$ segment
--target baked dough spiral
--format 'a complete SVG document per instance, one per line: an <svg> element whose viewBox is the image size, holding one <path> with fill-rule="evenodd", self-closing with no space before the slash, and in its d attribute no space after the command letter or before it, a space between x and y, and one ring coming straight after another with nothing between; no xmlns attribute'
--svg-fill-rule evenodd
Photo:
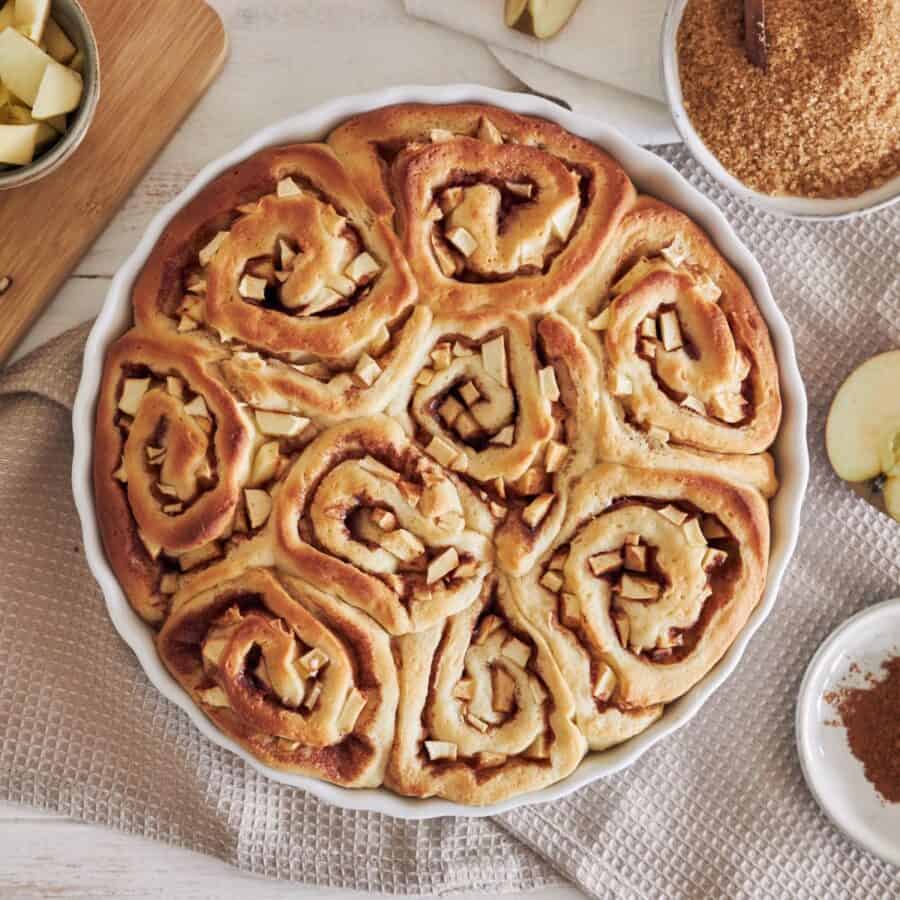
<svg viewBox="0 0 900 900"><path fill-rule="evenodd" d="M744 283L693 223L680 213L651 198L641 197L627 215L607 250L604 263L593 272L593 284L569 307L586 325L587 340L600 361L607 403L615 416L642 431L660 445L671 443L711 452L748 455L763 452L774 440L781 414L777 367L766 327ZM584 305L584 297L600 297L599 304Z"/></svg>
<svg viewBox="0 0 900 900"><path fill-rule="evenodd" d="M175 606L157 638L160 655L168 669L219 728L267 764L285 771L313 775L344 786L363 787L381 784L393 729L398 695L396 673L387 636L365 616L305 582L255 564L254 553L245 548L234 557L210 569L175 598Z"/></svg>
<svg viewBox="0 0 900 900"><path fill-rule="evenodd" d="M135 318L140 326L167 334L182 333L210 343L222 356L222 373L236 394L249 403L337 420L382 409L393 386L405 376L404 360L429 325L428 308L414 306L418 290L392 231L369 210L327 146L311 144L282 147L262 152L212 183L175 217L141 273L134 291Z"/></svg>
<svg viewBox="0 0 900 900"><path fill-rule="evenodd" d="M519 116L504 110L471 105L429 106L412 104L381 109L355 118L337 129L328 140L377 213L393 218L425 302L437 309L467 311L489 305L510 311L531 312L551 308L582 279L602 253L633 198L633 187L619 165L603 151L548 122Z"/></svg>
<svg viewBox="0 0 900 900"><path fill-rule="evenodd" d="M777 365L764 323L744 283L697 226L662 202L639 195L621 167L602 150L550 123L484 105L408 105L375 110L343 123L322 143L269 148L233 167L196 194L169 223L134 285L135 325L107 354L97 409L93 473L98 521L110 563L135 611L155 628L162 661L215 726L268 766L353 787L385 786L399 793L478 805L497 802L568 777L588 750L601 751L644 731L702 678L730 647L765 590L769 538L766 500L778 490L771 447L782 415Z"/></svg>
<svg viewBox="0 0 900 900"><path fill-rule="evenodd" d="M177 340L164 342L133 332L118 340L108 352L98 407L93 470L96 502L106 549L136 611L149 622L161 622L182 575L208 564L225 552L224 542L232 535L234 518L250 468L253 426L232 395L204 372L203 358L195 345Z"/></svg>
<svg viewBox="0 0 900 900"><path fill-rule="evenodd" d="M297 574L346 602L365 610L392 635L421 630L474 602L493 561L490 516L451 471L444 470L410 444L397 423L382 415L337 426L325 432L306 449L287 474L274 502L273 519L279 551Z"/></svg>
<svg viewBox="0 0 900 900"><path fill-rule="evenodd" d="M459 802L481 805L496 802L514 793L538 789L568 775L585 753L585 740L573 723L574 705L570 691L544 640L519 612L503 579L487 582L477 601L432 629L399 639L401 702L394 745L385 783L402 793L421 797L438 796Z"/></svg>
<svg viewBox="0 0 900 900"><path fill-rule="evenodd" d="M645 728L660 715L661 707L685 693L715 665L733 641L756 604L765 581L769 548L769 528L765 503L756 491L695 473L639 470L605 463L588 473L573 492L568 516L551 550L525 578L511 585L516 601L546 638L576 698L579 725L594 749L601 749Z"/></svg>

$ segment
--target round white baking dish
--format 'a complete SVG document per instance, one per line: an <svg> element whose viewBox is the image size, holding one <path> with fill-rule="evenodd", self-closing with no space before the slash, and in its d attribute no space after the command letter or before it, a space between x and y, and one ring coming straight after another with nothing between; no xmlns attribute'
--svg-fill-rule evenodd
<svg viewBox="0 0 900 900"><path fill-rule="evenodd" d="M623 770L661 739L683 726L736 668L751 637L772 609L785 569L795 547L809 467L806 439L807 403L789 328L771 293L762 270L714 204L704 197L665 161L628 141L612 128L531 95L504 92L473 85L437 87L400 87L333 100L269 127L199 173L187 188L156 215L134 252L117 273L87 342L83 373L73 411L74 448L73 491L82 526L86 559L104 594L111 619L124 640L132 648L151 682L169 699L181 707L208 739L234 752L268 777L303 789L332 805L421 820L444 815L481 816L501 813L523 805L558 799L589 783ZM659 721L633 740L608 751L589 754L570 777L545 789L487 807L468 807L438 799L418 800L401 797L383 789L350 790L303 776L289 775L264 766L214 727L159 661L153 642L153 631L133 612L107 561L96 520L91 475L95 405L106 348L132 324L131 291L134 280L170 220L197 193L227 169L267 146L320 139L343 120L362 112L386 105L409 102L434 103L478 102L504 107L519 113L545 117L604 148L620 161L639 188L683 210L708 232L718 247L748 282L770 330L779 364L784 404L783 424L773 449L782 486L771 506L773 541L766 594L739 637L717 666L687 694L669 706Z"/></svg>

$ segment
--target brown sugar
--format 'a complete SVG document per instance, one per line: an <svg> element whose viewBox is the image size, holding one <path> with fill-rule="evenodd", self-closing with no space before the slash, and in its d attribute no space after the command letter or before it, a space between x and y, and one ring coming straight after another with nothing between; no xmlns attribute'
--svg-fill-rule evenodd
<svg viewBox="0 0 900 900"><path fill-rule="evenodd" d="M900 171L900 0L768 0L765 9L769 69L765 73L747 60L743 40L743 4L738 0L689 0L678 32L677 45L684 105L697 133L723 166L747 186L768 194L786 194L820 198L853 196L880 184Z"/></svg>
<svg viewBox="0 0 900 900"><path fill-rule="evenodd" d="M847 738L851 751L864 767L865 776L886 802L900 803L900 656L893 656L882 664L883 677L879 678L871 672L865 675L866 687L842 687L825 695L825 700L836 709L847 732Z"/></svg>

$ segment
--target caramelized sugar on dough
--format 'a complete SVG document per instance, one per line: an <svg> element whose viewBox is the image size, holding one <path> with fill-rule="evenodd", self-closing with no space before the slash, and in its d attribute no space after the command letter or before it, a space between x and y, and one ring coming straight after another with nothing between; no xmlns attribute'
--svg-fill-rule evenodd
<svg viewBox="0 0 900 900"><path fill-rule="evenodd" d="M722 657L762 595L768 555L767 498L778 489L769 448L781 419L777 369L765 325L745 285L691 220L652 198L638 197L623 170L605 152L549 123L489 107L408 105L373 111L342 124L325 143L270 148L223 174L174 217L134 286L135 326L108 352L97 414L94 476L99 522L110 561L134 609L156 629L160 658L216 726L268 766L353 787L384 786L402 794L487 805L568 777L587 751L615 746L647 728Z"/></svg>

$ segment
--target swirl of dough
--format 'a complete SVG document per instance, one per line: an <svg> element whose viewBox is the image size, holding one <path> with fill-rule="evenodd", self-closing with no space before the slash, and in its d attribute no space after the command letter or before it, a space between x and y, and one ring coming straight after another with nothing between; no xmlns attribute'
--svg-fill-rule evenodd
<svg viewBox="0 0 900 900"><path fill-rule="evenodd" d="M436 627L399 638L401 704L394 746L385 782L398 792L422 797L437 796L474 805L492 804L514 792L538 789L570 773L585 753L585 741L573 723L574 707L572 696L545 643L515 605L503 578L487 581L477 601Z"/></svg>
<svg viewBox="0 0 900 900"><path fill-rule="evenodd" d="M190 343L161 342L132 331L115 343L107 356L95 428L94 486L107 554L135 609L147 621L158 622L164 617L170 595L175 592L180 574L204 565L222 555L250 468L253 426L230 392L205 372L204 359Z"/></svg>
<svg viewBox="0 0 900 900"><path fill-rule="evenodd" d="M576 698L579 725L595 750L614 744L649 725L661 712L662 706L685 693L715 665L734 640L761 597L767 569L769 532L765 503L757 492L705 475L686 472L645 471L605 463L585 475L573 493L566 520L552 548L528 576L512 586L516 600L546 638Z"/></svg>
<svg viewBox="0 0 900 900"><path fill-rule="evenodd" d="M267 764L288 772L314 775L339 784L356 787L377 786L382 780L392 734L398 695L396 672L387 636L364 615L304 582L261 565L258 552L239 553L207 571L176 596L174 607L156 641L165 665L217 726Z"/></svg>
<svg viewBox="0 0 900 900"><path fill-rule="evenodd" d="M727 264L702 231L680 213L650 198L641 198L624 220L595 279L598 286L583 295L604 297L598 310L588 313L585 305L573 309L576 316L585 318L588 341L603 363L605 386L623 411L623 416L658 443L674 443L705 451L751 455L766 450L777 432L781 413L777 366L766 328L744 282Z"/></svg>
<svg viewBox="0 0 900 900"><path fill-rule="evenodd" d="M381 411L398 382L407 379L413 351L431 323L430 309L414 306L417 288L393 233L368 210L329 149L323 145L297 145L267 150L242 163L205 191L176 216L142 272L133 294L138 324L160 333L185 335L219 357L220 374L240 399L254 406L321 418L323 424Z"/></svg>
<svg viewBox="0 0 900 900"><path fill-rule="evenodd" d="M552 307L567 295L596 263L632 199L633 187L621 168L604 152L551 124L488 107L464 106L433 107L408 105L367 113L345 123L328 138L373 208L383 215L396 217L397 230L425 300L437 308L465 311L491 305L527 313Z"/></svg>
<svg viewBox="0 0 900 900"><path fill-rule="evenodd" d="M493 549L489 538L494 522L466 486L411 445L398 424L385 416L374 416L330 428L311 443L290 470L275 497L273 516L281 561L288 570L368 613L393 635L420 630L472 603L493 563Z"/></svg>

